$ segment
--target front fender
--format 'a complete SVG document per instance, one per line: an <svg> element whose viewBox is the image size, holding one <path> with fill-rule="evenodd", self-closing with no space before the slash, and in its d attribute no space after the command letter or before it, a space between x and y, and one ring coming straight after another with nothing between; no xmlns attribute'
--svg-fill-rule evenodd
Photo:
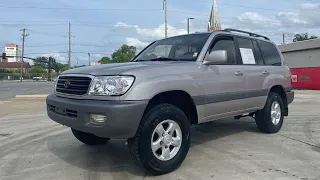
<svg viewBox="0 0 320 180"><path fill-rule="evenodd" d="M193 78L187 75L175 75L169 74L171 75L167 75L155 76L151 78L146 80L145 78L143 82L138 82L131 87L129 91L119 99L124 100L149 100L151 99L158 94L164 92L172 91L177 90L185 91L187 93L191 96L196 96L205 94L205 90L201 85L200 80L196 79Z"/></svg>

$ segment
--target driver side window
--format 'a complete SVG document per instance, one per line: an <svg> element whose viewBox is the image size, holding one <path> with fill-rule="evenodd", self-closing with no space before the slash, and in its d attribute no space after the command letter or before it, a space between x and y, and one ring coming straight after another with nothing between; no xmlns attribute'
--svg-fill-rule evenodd
<svg viewBox="0 0 320 180"><path fill-rule="evenodd" d="M218 50L226 50L227 52L227 63L230 64L236 64L236 56L235 45L234 41L232 37L228 37L224 38L220 38L216 40L215 41L214 45L210 52Z"/></svg>
<svg viewBox="0 0 320 180"><path fill-rule="evenodd" d="M150 59L155 58L163 57L168 58L172 45L160 45L158 46L157 46L153 49L147 53L147 57L148 55Z"/></svg>

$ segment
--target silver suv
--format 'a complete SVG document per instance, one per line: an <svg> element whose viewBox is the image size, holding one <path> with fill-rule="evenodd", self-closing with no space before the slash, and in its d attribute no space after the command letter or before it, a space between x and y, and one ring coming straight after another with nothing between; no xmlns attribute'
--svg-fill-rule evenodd
<svg viewBox="0 0 320 180"><path fill-rule="evenodd" d="M293 101L294 97L291 86L291 75L289 69L284 63L282 55L276 45L270 41L267 37L252 33L233 29L226 29L220 31L190 34L167 38L153 42L143 50L129 63L118 63L73 69L67 71L60 75L57 81L54 94L49 95L46 100L48 117L59 123L70 127L75 137L82 142L89 145L97 145L106 143L110 138L121 139L127 139L129 149L136 163L144 170L154 175L165 174L173 171L181 165L189 150L191 136L190 131L190 126L228 117L240 118L247 116L254 117L258 128L265 133L276 133L282 128L284 116L288 116L288 105Z"/></svg>

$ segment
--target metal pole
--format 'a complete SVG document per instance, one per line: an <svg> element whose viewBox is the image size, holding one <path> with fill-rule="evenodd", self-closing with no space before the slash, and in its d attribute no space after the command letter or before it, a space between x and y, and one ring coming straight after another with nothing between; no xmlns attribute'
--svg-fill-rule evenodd
<svg viewBox="0 0 320 180"><path fill-rule="evenodd" d="M48 59L48 75L47 80L48 82L51 81L51 68L52 60L51 55Z"/></svg>
<svg viewBox="0 0 320 180"><path fill-rule="evenodd" d="M188 18L187 21L187 34L189 34L189 22L190 18Z"/></svg>
<svg viewBox="0 0 320 180"><path fill-rule="evenodd" d="M163 0L164 5L165 17L165 38L169 37L168 36L168 31L167 33L168 28L167 30L168 26L167 28L168 22L167 17L168 19L167 14L167 0Z"/></svg>
<svg viewBox="0 0 320 180"><path fill-rule="evenodd" d="M89 66L91 66L91 65L90 52L89 54L88 52L89 60Z"/></svg>
<svg viewBox="0 0 320 180"><path fill-rule="evenodd" d="M70 69L71 63L71 24L69 21L68 32L68 47L69 45L68 52L68 69Z"/></svg>
<svg viewBox="0 0 320 180"><path fill-rule="evenodd" d="M187 21L187 29L189 35L190 29L190 20L194 19L195 18L188 18Z"/></svg>

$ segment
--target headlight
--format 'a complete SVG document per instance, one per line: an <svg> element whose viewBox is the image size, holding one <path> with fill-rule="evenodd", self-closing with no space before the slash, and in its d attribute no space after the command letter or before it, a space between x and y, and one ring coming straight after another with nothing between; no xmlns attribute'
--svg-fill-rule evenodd
<svg viewBox="0 0 320 180"><path fill-rule="evenodd" d="M134 81L134 77L130 76L97 76L99 77L95 77L91 84L89 92L89 95L121 95L127 92L128 90L132 85Z"/></svg>

